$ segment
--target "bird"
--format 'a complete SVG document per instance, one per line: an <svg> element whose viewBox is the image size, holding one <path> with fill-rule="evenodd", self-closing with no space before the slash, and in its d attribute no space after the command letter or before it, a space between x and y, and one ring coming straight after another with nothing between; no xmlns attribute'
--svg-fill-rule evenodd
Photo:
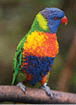
<svg viewBox="0 0 76 105"><path fill-rule="evenodd" d="M54 61L56 57L56 56L59 52L59 45L57 40L57 36L56 33L60 24L65 24L65 26L68 22L68 20L64 13L64 11L58 8L45 8L38 13L34 19L33 23L29 31L28 32L22 39L19 43L17 47L14 59L13 68L13 72L12 85L14 85L16 81L18 87L20 87L25 93L26 91L26 86L31 87L35 87L44 89L47 94L52 98L54 97L54 95L51 91L50 87L48 86L48 82Z"/></svg>

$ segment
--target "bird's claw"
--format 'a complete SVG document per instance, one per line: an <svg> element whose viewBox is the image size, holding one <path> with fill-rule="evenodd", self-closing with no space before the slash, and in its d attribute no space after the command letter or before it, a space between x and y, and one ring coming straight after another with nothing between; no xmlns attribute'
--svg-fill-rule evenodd
<svg viewBox="0 0 76 105"><path fill-rule="evenodd" d="M25 94L26 91L26 87L21 83L23 82L19 82L16 86L20 87L21 89Z"/></svg>
<svg viewBox="0 0 76 105"><path fill-rule="evenodd" d="M49 95L51 99L53 99L54 95L52 91L51 91L49 87L44 84L41 88L45 90L45 92Z"/></svg>

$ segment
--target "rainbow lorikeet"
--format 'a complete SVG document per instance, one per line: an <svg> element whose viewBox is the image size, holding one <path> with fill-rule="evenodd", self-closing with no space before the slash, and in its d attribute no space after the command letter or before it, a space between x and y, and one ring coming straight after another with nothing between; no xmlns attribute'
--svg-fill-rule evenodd
<svg viewBox="0 0 76 105"><path fill-rule="evenodd" d="M55 58L58 53L59 47L56 35L57 30L60 24L63 23L67 24L67 18L62 10L61 10L57 8L45 8L45 9L39 12L36 16L33 23L31 28L29 32L25 35L23 39L22 39L17 47L16 54L15 52L14 64L14 68L12 84L13 85L15 81L19 84L17 86L21 87L21 88L24 92L26 88L25 87L23 84L25 84L27 86L35 86L36 88L36 85L43 88L52 98L53 96L53 95L50 89L47 85L48 80L50 72L51 72L52 67Z"/></svg>

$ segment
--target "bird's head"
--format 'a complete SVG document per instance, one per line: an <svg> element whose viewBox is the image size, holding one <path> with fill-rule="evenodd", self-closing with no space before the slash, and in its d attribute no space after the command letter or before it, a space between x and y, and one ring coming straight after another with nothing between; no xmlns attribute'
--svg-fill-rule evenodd
<svg viewBox="0 0 76 105"><path fill-rule="evenodd" d="M49 29L51 32L52 33L56 33L59 26L59 25L64 23L67 24L67 20L68 21L66 16L65 15L63 11L57 8L45 8L45 9L39 12L37 16L37 19L41 28L43 28L45 30Z"/></svg>

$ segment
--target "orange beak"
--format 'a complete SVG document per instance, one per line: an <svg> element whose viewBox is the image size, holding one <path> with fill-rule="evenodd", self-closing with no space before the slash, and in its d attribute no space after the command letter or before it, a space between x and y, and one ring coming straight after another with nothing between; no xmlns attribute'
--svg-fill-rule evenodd
<svg viewBox="0 0 76 105"><path fill-rule="evenodd" d="M68 22L68 20L66 16L65 15L61 20L61 24L65 23L66 26Z"/></svg>

